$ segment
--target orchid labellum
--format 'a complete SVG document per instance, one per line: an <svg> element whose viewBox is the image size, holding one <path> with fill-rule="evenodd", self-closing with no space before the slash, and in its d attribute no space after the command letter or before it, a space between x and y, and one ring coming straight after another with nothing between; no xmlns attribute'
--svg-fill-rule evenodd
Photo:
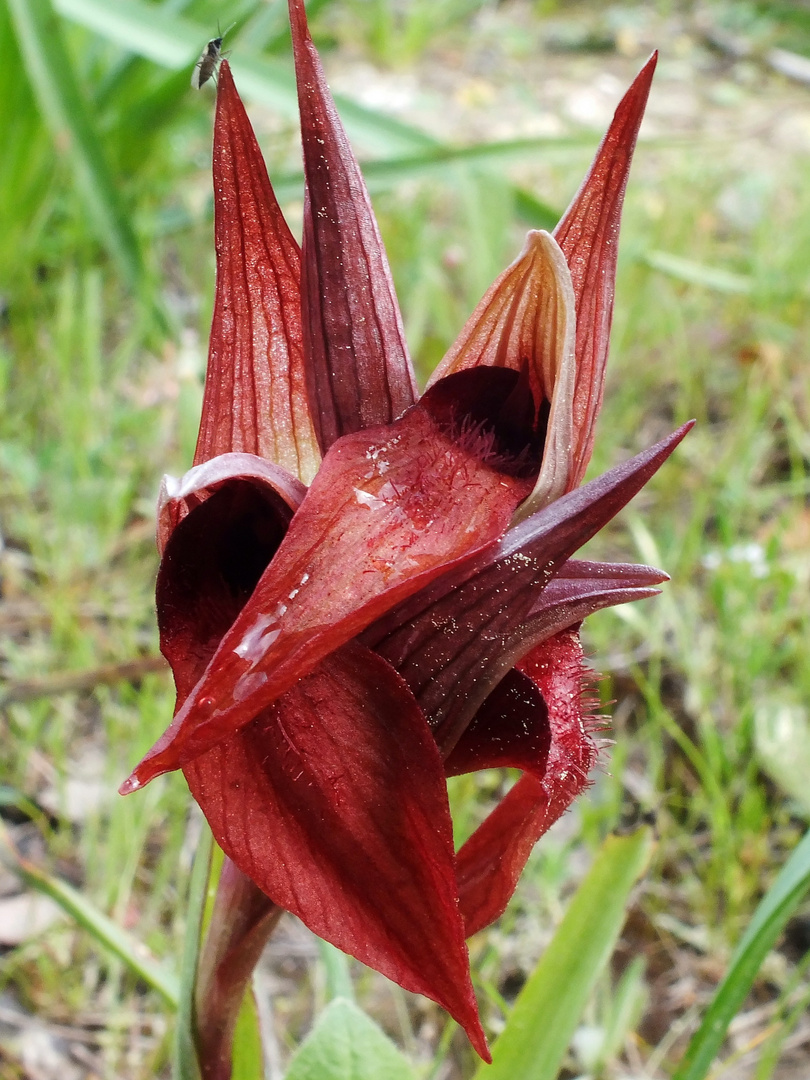
<svg viewBox="0 0 810 1080"><path fill-rule="evenodd" d="M582 487L601 399L612 309L619 219L629 166L655 63L651 58L623 99L586 180L553 234L531 232L523 251L484 296L422 395L418 394L386 257L366 189L330 96L300 0L290 0L306 177L303 241L300 250L282 216L226 60L220 68L214 142L217 284L202 419L194 466L182 479L163 483L158 528L162 559L157 588L161 646L174 672L178 697L174 721L121 788L128 793L168 770L181 769L225 854L279 907L296 914L317 934L406 987L440 1002L464 1027L479 1055L489 1057L470 980L466 938L501 915L535 841L585 788L596 754L578 626L590 611L652 595L667 575L648 567L576 561L571 556L632 498L673 451L687 427ZM496 766L519 768L523 776L459 851L454 852L446 776Z"/></svg>

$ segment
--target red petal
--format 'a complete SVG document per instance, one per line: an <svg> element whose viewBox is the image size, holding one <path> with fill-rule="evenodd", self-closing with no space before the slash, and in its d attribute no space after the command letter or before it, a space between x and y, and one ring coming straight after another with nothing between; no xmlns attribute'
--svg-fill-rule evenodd
<svg viewBox="0 0 810 1080"><path fill-rule="evenodd" d="M569 630L545 642L518 666L540 689L546 704L551 732L551 743L545 775L540 781L533 775L524 775L458 852L457 872L461 905L468 937L500 917L511 897L534 844L563 813L588 783L587 774L596 761L596 747L588 730L582 695L584 669L578 632Z"/></svg>
<svg viewBox="0 0 810 1080"><path fill-rule="evenodd" d="M619 105L609 129L599 148L587 177L554 232L570 266L576 303L576 351L577 369L573 420L576 439L571 487L581 481L591 456L596 418L601 406L613 308L619 226L628 174L657 59L655 52L639 74Z"/></svg>
<svg viewBox="0 0 810 1080"><path fill-rule="evenodd" d="M278 548L290 522L292 511L274 489L252 479L236 477L223 484L179 523L168 541L158 576L156 594L161 649L173 670L178 696L181 705L204 672L225 635L249 599L257 583Z"/></svg>
<svg viewBox="0 0 810 1080"><path fill-rule="evenodd" d="M551 739L547 708L541 693L529 678L516 669L512 669L485 700L445 761L445 772L449 776L495 767L511 767L530 772L539 778L545 774Z"/></svg>
<svg viewBox="0 0 810 1080"><path fill-rule="evenodd" d="M388 664L360 645L351 644L342 648L235 736L184 767L188 783L226 854L277 903L298 916L317 934L407 988L436 1000L464 1026L479 1055L489 1058L470 982L468 960L456 894L452 831L441 760L428 727L410 692Z"/></svg>
<svg viewBox="0 0 810 1080"><path fill-rule="evenodd" d="M243 451L267 458L308 482L316 471L320 458L307 402L301 320L299 249L277 205L255 136L235 88L227 60L222 62L219 73L213 155L217 278L204 403L194 464L230 451Z"/></svg>
<svg viewBox="0 0 810 1080"><path fill-rule="evenodd" d="M302 300L310 401L321 446L324 453L339 436L372 426L391 422L416 400L416 387L387 258L364 182L331 98L319 57L308 32L303 0L290 0L290 15L298 88L307 193L304 212Z"/></svg>
<svg viewBox="0 0 810 1080"><path fill-rule="evenodd" d="M431 723L442 751L448 753L497 682L535 643L553 632L543 622L542 595L555 571L630 500L666 460L692 425L686 425L648 450L569 493L508 531L504 538L472 562L450 570L397 608L393 609L363 634L363 641L390 661L408 684ZM596 601L583 614L605 605ZM624 602L624 595L605 602ZM573 615L563 626L578 620ZM530 619L537 610L537 623Z"/></svg>
<svg viewBox="0 0 810 1080"><path fill-rule="evenodd" d="M270 566L219 647L207 671L165 734L120 790L129 792L161 773L185 764L249 721L333 651L398 602L413 593L456 562L471 557L502 534L513 511L532 485L533 475L522 478L508 474L515 461L498 441L497 418L517 379L515 373L497 369L478 369L445 379L394 424L344 437L332 447ZM495 428L486 431L453 408L471 385L475 390L479 415L487 404L493 412Z"/></svg>

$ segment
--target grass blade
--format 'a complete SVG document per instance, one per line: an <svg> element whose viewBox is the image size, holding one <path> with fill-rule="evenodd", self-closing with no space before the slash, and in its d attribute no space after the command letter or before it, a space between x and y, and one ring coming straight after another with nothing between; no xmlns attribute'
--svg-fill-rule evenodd
<svg viewBox="0 0 810 1080"><path fill-rule="evenodd" d="M254 992L248 987L237 1021L234 1036L231 1080L264 1080L264 1058L259 1015Z"/></svg>
<svg viewBox="0 0 810 1080"><path fill-rule="evenodd" d="M793 852L758 907L748 928L739 943L731 959L728 970L703 1018L701 1025L693 1037L681 1064L671 1080L703 1080L721 1048L729 1025L747 996L765 958L774 945L790 917L810 890L810 832L808 832Z"/></svg>
<svg viewBox="0 0 810 1080"><path fill-rule="evenodd" d="M608 837L587 876L574 897L551 943L518 997L505 1029L493 1047L493 1065L481 1065L475 1075L476 1080L555 1080L570 1042L593 988L609 959L625 919L627 900L634 885L647 866L652 845L651 830L644 828L627 837Z"/></svg>
<svg viewBox="0 0 810 1080"><path fill-rule="evenodd" d="M51 0L9 0L9 8L29 78L43 114L51 129L56 147L67 145L78 187L99 239L108 249L129 287L138 288L142 275L142 263L138 242L130 224L126 208L114 184L78 84Z"/></svg>
<svg viewBox="0 0 810 1080"><path fill-rule="evenodd" d="M747 295L752 292L753 284L751 278L720 267L709 266L681 256L662 251L652 250L642 256L642 260L650 267L687 284L695 285L723 293Z"/></svg>
<svg viewBox="0 0 810 1080"><path fill-rule="evenodd" d="M173 1080L199 1080L199 1067L194 1038L194 997L203 918L209 891L208 886L212 862L213 838L207 824L203 823L191 874L186 911L186 928L181 966L179 999L172 1074Z"/></svg>
<svg viewBox="0 0 810 1080"><path fill-rule="evenodd" d="M49 897L71 918L109 952L121 960L130 971L160 994L170 1007L178 1008L179 987L177 977L164 966L145 954L145 946L98 909L81 893L65 882L36 867L21 856L13 844L4 826L0 822L0 861L32 888Z"/></svg>

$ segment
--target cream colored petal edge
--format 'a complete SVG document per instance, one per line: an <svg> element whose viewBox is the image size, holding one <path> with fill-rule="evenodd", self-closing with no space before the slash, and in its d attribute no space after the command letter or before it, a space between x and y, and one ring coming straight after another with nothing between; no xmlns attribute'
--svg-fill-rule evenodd
<svg viewBox="0 0 810 1080"><path fill-rule="evenodd" d="M568 307L568 301L573 294L567 265L555 240L545 231L530 231L520 254L491 285L467 321L460 334L430 378L428 386L449 375L476 366L502 366L519 370L523 359L529 359L534 390L549 399L549 385L553 389L560 353L553 328L559 322L557 310Z"/></svg>
<svg viewBox="0 0 810 1080"><path fill-rule="evenodd" d="M530 244L535 248L536 269L531 278L542 281L544 289L542 303L538 304L538 338L542 337L543 370L546 388L551 388L550 412L541 470L532 493L517 510L514 521L521 520L569 491L573 462L574 433L573 402L576 380L575 335L576 328L575 300L570 270L562 251L554 238L546 232L533 232L527 239L527 249Z"/></svg>
<svg viewBox="0 0 810 1080"><path fill-rule="evenodd" d="M516 518L526 517L564 495L569 488L569 479L573 465L573 446L575 439L573 428L573 398L577 385L577 310L570 270L561 247L548 232L540 232L546 271L554 286L549 288L549 297L544 306L546 316L545 351L549 384L552 388L549 427L546 433L540 474L530 496L517 509Z"/></svg>

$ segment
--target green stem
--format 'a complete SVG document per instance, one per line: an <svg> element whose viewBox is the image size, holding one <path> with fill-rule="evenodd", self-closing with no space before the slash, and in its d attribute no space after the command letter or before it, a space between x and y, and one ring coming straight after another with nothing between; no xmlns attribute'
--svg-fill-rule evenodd
<svg viewBox="0 0 810 1080"><path fill-rule="evenodd" d="M256 964L283 911L226 857L222 868L211 918L198 965L195 996L196 1015L195 1036L202 1080L230 1080L236 1022Z"/></svg>

